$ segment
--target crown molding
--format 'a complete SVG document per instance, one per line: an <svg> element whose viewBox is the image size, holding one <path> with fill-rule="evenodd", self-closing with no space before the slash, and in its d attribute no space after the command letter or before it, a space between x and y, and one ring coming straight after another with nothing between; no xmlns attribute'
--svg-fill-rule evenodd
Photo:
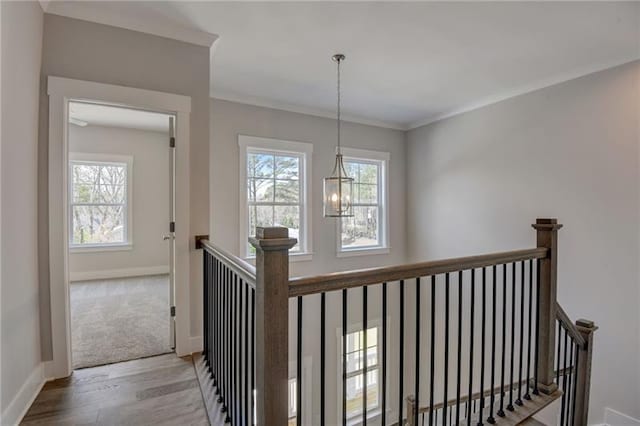
<svg viewBox="0 0 640 426"><path fill-rule="evenodd" d="M149 21L144 21L132 16L105 11L96 12L91 6L91 2L86 3L80 2L58 2L50 0L39 0L44 12L49 14L63 16L126 29L176 40L192 44L211 48L218 39L218 35L169 23L161 23Z"/></svg>
<svg viewBox="0 0 640 426"><path fill-rule="evenodd" d="M214 99L267 108L308 115L325 118L336 119L336 112L323 109L292 104L231 92L217 90L213 90L210 96ZM342 121L372 126L404 131L409 130L404 124L387 121L367 118L342 113L341 116Z"/></svg>
<svg viewBox="0 0 640 426"><path fill-rule="evenodd" d="M629 57L619 60L587 67L543 80L511 90L500 93L466 105L462 107L440 114L410 123L405 129L412 130L426 125L462 114L494 104L522 95L562 83L595 73L619 66L634 62L640 59L640 54L633 57Z"/></svg>

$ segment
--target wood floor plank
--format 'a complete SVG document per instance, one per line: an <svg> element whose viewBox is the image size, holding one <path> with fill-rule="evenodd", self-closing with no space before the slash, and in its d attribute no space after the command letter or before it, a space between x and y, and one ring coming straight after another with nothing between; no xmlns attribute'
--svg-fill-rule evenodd
<svg viewBox="0 0 640 426"><path fill-rule="evenodd" d="M25 416L22 424L29 425L45 424L50 425L142 425L146 424L161 425L209 425L207 415L197 381L195 368L190 357L180 358L174 354L170 354L74 371L71 377L50 382L45 385Z"/></svg>

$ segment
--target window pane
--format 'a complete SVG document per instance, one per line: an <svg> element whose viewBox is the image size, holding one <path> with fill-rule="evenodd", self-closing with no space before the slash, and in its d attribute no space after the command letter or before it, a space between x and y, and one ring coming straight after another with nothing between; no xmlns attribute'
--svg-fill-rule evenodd
<svg viewBox="0 0 640 426"><path fill-rule="evenodd" d="M341 234L342 246L345 248L351 248L373 246L379 245L378 234L378 207L353 206L354 217L341 219Z"/></svg>
<svg viewBox="0 0 640 426"><path fill-rule="evenodd" d="M73 233L72 244L97 244L120 243L125 242L124 217L124 206L104 206L96 205L94 206L73 206L72 211Z"/></svg>
<svg viewBox="0 0 640 426"><path fill-rule="evenodd" d="M99 185L97 195L99 196L93 201L99 203L112 204L124 204L126 197L126 187L123 185Z"/></svg>
<svg viewBox="0 0 640 426"><path fill-rule="evenodd" d="M249 153L247 159L247 177L273 177L274 173L274 156L270 154L253 153Z"/></svg>
<svg viewBox="0 0 640 426"><path fill-rule="evenodd" d="M377 164L360 163L360 167L359 182L369 184L378 184L378 172L379 168Z"/></svg>
<svg viewBox="0 0 640 426"><path fill-rule="evenodd" d="M278 202L294 203L298 203L299 199L299 181L285 180L276 180L275 195L275 201Z"/></svg>
<svg viewBox="0 0 640 426"><path fill-rule="evenodd" d="M92 183L75 183L75 180L73 186L72 203L91 203L98 199L97 191L98 187Z"/></svg>
<svg viewBox="0 0 640 426"><path fill-rule="evenodd" d="M125 185L126 181L126 166L122 165L105 165L103 164L98 166L100 170L100 184L105 185Z"/></svg>
<svg viewBox="0 0 640 426"><path fill-rule="evenodd" d="M352 352L360 349L361 347L361 342L360 344L361 336L362 332L352 332L354 333L349 333L347 336L347 352Z"/></svg>
<svg viewBox="0 0 640 426"><path fill-rule="evenodd" d="M364 373L347 379L347 417L350 418L362 413L362 402L364 391ZM367 409L369 410L377 408L379 404L378 391L378 370L375 369L367 372Z"/></svg>
<svg viewBox="0 0 640 426"><path fill-rule="evenodd" d="M299 157L283 156L276 156L275 161L275 177L278 179L299 179Z"/></svg>
<svg viewBox="0 0 640 426"><path fill-rule="evenodd" d="M73 173L73 182L95 184L99 184L99 168L95 166L83 164L78 164L74 163L72 167Z"/></svg>
<svg viewBox="0 0 640 426"><path fill-rule="evenodd" d="M376 204L378 201L377 197L378 193L378 189L377 185L374 185L361 183L354 185L358 188L357 194L356 203L371 204Z"/></svg>
<svg viewBox="0 0 640 426"><path fill-rule="evenodd" d="M274 182L272 179L250 178L247 185L247 192L249 201L258 202L273 202L274 198Z"/></svg>
<svg viewBox="0 0 640 426"><path fill-rule="evenodd" d="M250 223L249 236L255 236L255 230L256 226L265 227L273 226L273 206L261 206L252 205L248 206L250 219Z"/></svg>
<svg viewBox="0 0 640 426"><path fill-rule="evenodd" d="M361 351L355 351L357 352L348 353L346 357L347 359L347 373L355 372L363 368L362 355Z"/></svg>
<svg viewBox="0 0 640 426"><path fill-rule="evenodd" d="M290 251L298 251L300 247L300 210L299 206L274 206L274 219L273 226L279 226L289 228L289 237L298 239L298 243Z"/></svg>
<svg viewBox="0 0 640 426"><path fill-rule="evenodd" d="M369 328L367 331L367 347L372 348L370 347L377 346L377 328Z"/></svg>

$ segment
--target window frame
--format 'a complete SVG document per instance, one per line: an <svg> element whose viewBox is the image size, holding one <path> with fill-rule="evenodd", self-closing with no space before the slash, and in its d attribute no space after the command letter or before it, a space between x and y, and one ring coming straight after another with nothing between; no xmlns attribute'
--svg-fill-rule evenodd
<svg viewBox="0 0 640 426"><path fill-rule="evenodd" d="M373 320L368 325L367 329L375 329L377 336L376 355L377 363L375 367L378 371L378 404L375 408L367 409L367 419L373 419L382 414L382 408L380 402L380 396L382 393L382 379L381 375L382 363L382 356L386 356L381 351L381 332L382 324L380 320ZM338 389L336 394L338 398L338 406L342 405L342 357L344 349L342 346L342 328L337 328L336 332L338 355L337 365L338 369L337 381ZM356 425L361 423L362 417L362 412L346 417L347 425ZM359 332L363 332L363 324L359 323L348 327L347 336ZM363 374L363 368L355 372L347 373L347 378L354 377L359 374ZM339 409L338 416L340 421L342 413Z"/></svg>
<svg viewBox="0 0 640 426"><path fill-rule="evenodd" d="M295 155L300 157L300 168L299 172L300 188L299 200L300 216L300 230L299 235L302 241L298 242L300 250L289 254L290 261L312 261L312 213L311 186L313 145L309 143L243 135L238 135L239 153L239 165L240 181L239 202L240 206L239 247L240 256L246 260L255 261L255 256L248 252L247 242L249 237L248 195L247 180L247 157L250 152L267 152L275 154Z"/></svg>
<svg viewBox="0 0 640 426"><path fill-rule="evenodd" d="M343 247L342 242L342 219L341 218L336 221L336 248L337 258L345 257L380 254L387 254L390 252L389 233L389 169L390 153L387 152L359 149L345 147L341 149L344 162L352 161L373 164L378 164L380 172L378 178L378 225L379 223L378 235L379 243L375 245L350 248Z"/></svg>
<svg viewBox="0 0 640 426"><path fill-rule="evenodd" d="M110 154L75 152L69 152L68 167L68 207L69 211L68 218L68 239L69 249L71 253L131 250L133 246L133 156ZM77 244L73 243L73 206L77 204L73 202L73 163L107 165L126 165L125 199L124 230L125 238L123 242L111 243L103 243Z"/></svg>

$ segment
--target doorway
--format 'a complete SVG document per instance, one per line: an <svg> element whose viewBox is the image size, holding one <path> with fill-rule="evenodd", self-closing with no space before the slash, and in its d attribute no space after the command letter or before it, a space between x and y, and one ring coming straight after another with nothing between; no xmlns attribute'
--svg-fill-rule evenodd
<svg viewBox="0 0 640 426"><path fill-rule="evenodd" d="M69 295L72 369L77 369L163 354L175 350L174 294L175 290L174 268L175 240L173 224L175 220L175 115L84 100L69 100L67 117L68 177L67 209Z"/></svg>

